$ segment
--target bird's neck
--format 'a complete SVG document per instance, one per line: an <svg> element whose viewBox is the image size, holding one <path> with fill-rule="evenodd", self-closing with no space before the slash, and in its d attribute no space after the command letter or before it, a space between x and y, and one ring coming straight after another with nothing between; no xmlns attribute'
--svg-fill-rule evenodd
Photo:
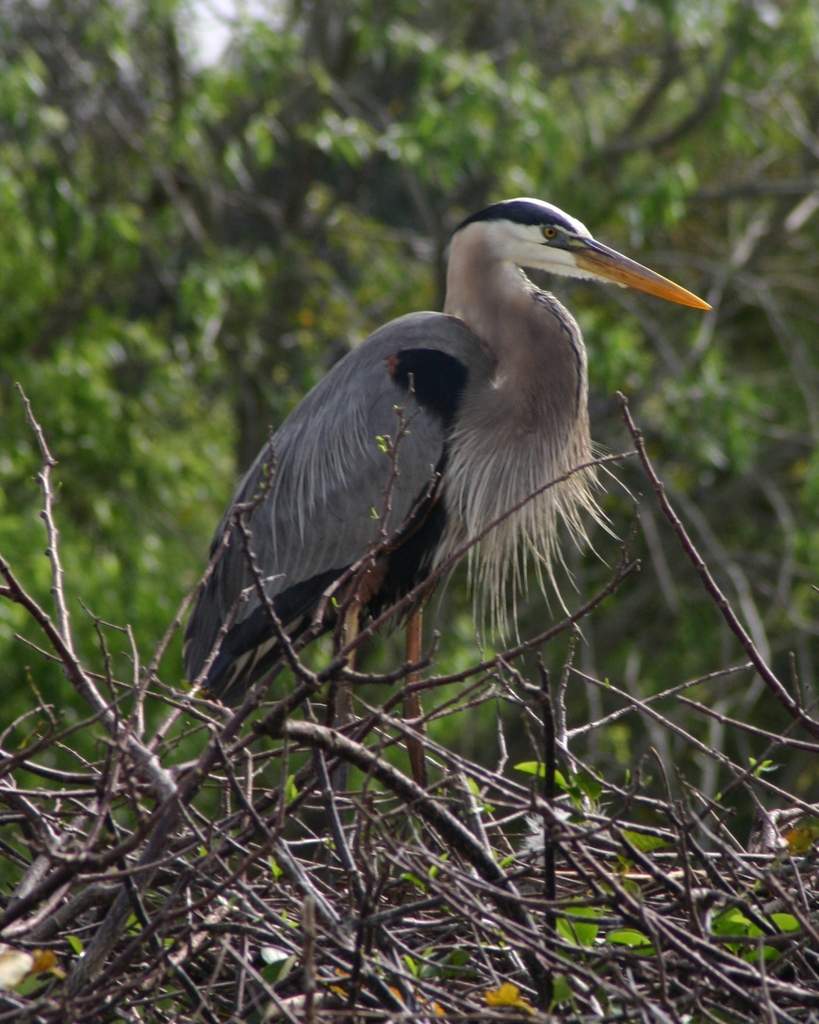
<svg viewBox="0 0 819 1024"><path fill-rule="evenodd" d="M495 368L486 397L490 404L496 399L519 430L539 429L551 432L556 424L584 414L586 382L585 354L580 333L570 314L548 293L541 292L513 262L496 260L466 233L455 236L449 264L444 312L461 318L478 337L494 360Z"/></svg>
<svg viewBox="0 0 819 1024"><path fill-rule="evenodd" d="M461 318L482 341L496 359L503 357L504 342L507 332L505 327L516 305L524 296L526 278L514 264L492 258L485 246L469 232L457 233L453 239L447 273L447 284L444 312Z"/></svg>

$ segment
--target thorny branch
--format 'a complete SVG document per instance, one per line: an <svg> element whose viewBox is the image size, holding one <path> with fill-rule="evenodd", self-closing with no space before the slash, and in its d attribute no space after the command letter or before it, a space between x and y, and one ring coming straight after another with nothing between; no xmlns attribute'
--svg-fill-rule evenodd
<svg viewBox="0 0 819 1024"><path fill-rule="evenodd" d="M41 517L45 523L48 543L46 554L51 564L52 572L52 583L51 592L57 612L58 626L61 636L73 654L70 627L70 619L63 587L63 572L59 552L59 534L53 514L53 491L51 483L51 471L57 464L49 449L43 430L35 418L29 400L20 384L15 385L24 405L26 418L34 433L43 459L42 469L38 475L43 501Z"/></svg>

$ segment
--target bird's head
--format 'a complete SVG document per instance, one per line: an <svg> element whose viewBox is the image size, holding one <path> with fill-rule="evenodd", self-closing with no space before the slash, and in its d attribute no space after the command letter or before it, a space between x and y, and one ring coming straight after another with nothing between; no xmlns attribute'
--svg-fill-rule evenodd
<svg viewBox="0 0 819 1024"><path fill-rule="evenodd" d="M691 292L597 241L582 223L549 203L531 198L519 198L496 203L469 217L456 228L455 236L464 231L481 232L481 241L492 259L575 278L608 282L630 287L690 307L707 310L710 306Z"/></svg>

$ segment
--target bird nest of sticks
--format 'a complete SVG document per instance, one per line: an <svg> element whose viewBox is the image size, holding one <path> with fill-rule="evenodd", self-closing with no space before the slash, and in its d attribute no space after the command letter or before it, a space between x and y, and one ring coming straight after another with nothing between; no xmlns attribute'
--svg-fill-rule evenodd
<svg viewBox="0 0 819 1024"><path fill-rule="evenodd" d="M794 727L783 737L725 719L724 726L751 731L761 757L741 765L687 732L681 737L728 780L716 798L699 791L652 747L619 785L600 776L588 754L593 736L627 713L650 724L652 736L682 731L672 709L699 680L681 681L647 699L600 680L616 708L572 731L564 703L573 674L573 642L559 680L522 655L541 651L603 605L635 568L626 551L598 595L544 633L448 676L437 672L434 657L378 678L356 673L332 656L318 669L293 643L277 669L278 687L255 686L239 709L230 709L165 684L159 663L184 607L144 669L133 650L133 679L117 680L107 659L95 672L75 652L63 589L48 447L32 416L43 454L41 481L56 610L50 615L20 583L11 564L0 558L1 597L22 607L43 632L45 655L57 660L89 711L85 720L66 724L44 696L33 695L31 712L7 727L0 741L0 853L13 884L0 901L0 1022L325 1021L549 1019L576 1021L810 1021L819 1019L819 890L816 809L766 780L764 758L819 749L819 723L761 659L672 510L632 423L635 448L660 505L748 658L719 674L756 673L791 717ZM423 738L432 781L423 789L404 770L403 743L415 731L391 711L409 685L425 691L428 721L466 713L486 702L503 703L530 740L532 760L511 765L499 725L499 759L489 768ZM323 723L327 691L343 683L361 694L356 720L340 730ZM729 798L753 807L756 826L749 840L730 829ZM364 684L391 683L388 702L367 703ZM90 734L96 738L97 759L77 753ZM75 770L54 767L75 753Z"/></svg>

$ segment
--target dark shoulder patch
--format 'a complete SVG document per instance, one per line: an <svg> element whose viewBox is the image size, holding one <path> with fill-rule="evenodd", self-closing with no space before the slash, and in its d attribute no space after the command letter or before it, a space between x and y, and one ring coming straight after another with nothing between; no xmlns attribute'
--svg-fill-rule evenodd
<svg viewBox="0 0 819 1024"><path fill-rule="evenodd" d="M415 395L419 404L440 416L445 428L449 429L454 421L467 381L468 369L458 358L436 349L417 348L401 350L387 360L389 373L398 384L409 390L411 377Z"/></svg>

